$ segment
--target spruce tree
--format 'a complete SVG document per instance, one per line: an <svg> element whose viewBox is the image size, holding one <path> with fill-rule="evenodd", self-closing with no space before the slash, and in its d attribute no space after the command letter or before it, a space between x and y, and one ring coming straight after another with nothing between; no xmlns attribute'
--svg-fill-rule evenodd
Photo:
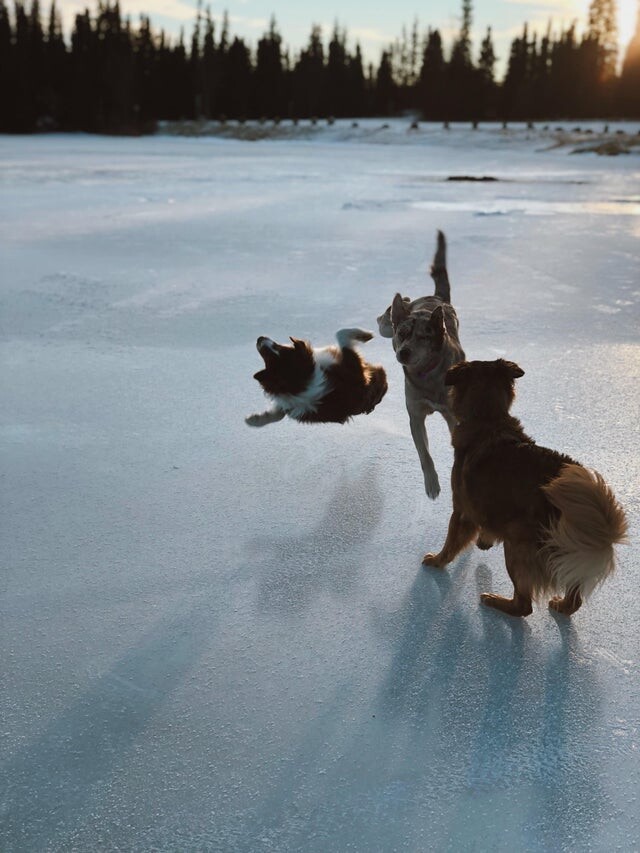
<svg viewBox="0 0 640 853"><path fill-rule="evenodd" d="M259 41L257 52L255 81L256 79L255 93L256 101L255 108L259 116L273 118L283 116L284 73L282 61L282 40L277 28L275 17L271 17L269 29Z"/></svg>
<svg viewBox="0 0 640 853"><path fill-rule="evenodd" d="M452 119L465 119L472 116L477 117L477 103L475 87L475 78L471 55L472 0L462 0L462 20L460 32L454 43L450 59L447 68L448 93L444 105L446 117Z"/></svg>
<svg viewBox="0 0 640 853"><path fill-rule="evenodd" d="M496 110L496 85L494 77L494 69L496 57L493 45L491 27L488 27L486 35L482 42L481 47L477 70L479 83L478 86L480 101L480 110L482 118L494 118Z"/></svg>
<svg viewBox="0 0 640 853"><path fill-rule="evenodd" d="M438 120L444 118L445 74L445 62L442 41L439 31L429 29L424 49L421 68L418 83L418 97L419 105L423 118L430 120Z"/></svg>
<svg viewBox="0 0 640 853"><path fill-rule="evenodd" d="M626 50L622 70L619 86L619 105L623 115L636 118L640 117L640 0L639 0L637 13L635 33Z"/></svg>
<svg viewBox="0 0 640 853"><path fill-rule="evenodd" d="M376 77L375 90L375 111L378 115L387 116L391 115L395 112L396 100L396 86L393 78L392 61L390 51L383 51Z"/></svg>
<svg viewBox="0 0 640 853"><path fill-rule="evenodd" d="M346 44L346 32L340 30L336 21L328 49L328 56L326 70L326 107L329 114L342 117L348 114L349 92L348 94L349 79Z"/></svg>
<svg viewBox="0 0 640 853"><path fill-rule="evenodd" d="M598 47L597 54L597 71L599 79L605 81L615 77L618 57L617 0L591 0L588 16L588 37L596 42Z"/></svg>
<svg viewBox="0 0 640 853"><path fill-rule="evenodd" d="M295 117L307 118L320 115L325 112L325 63L321 29L319 25L313 25L309 39L308 46L302 50L293 71L293 113Z"/></svg>
<svg viewBox="0 0 640 853"><path fill-rule="evenodd" d="M15 119L17 111L15 76L13 34L9 12L4 0L0 0L0 132L11 132L17 129L15 125Z"/></svg>

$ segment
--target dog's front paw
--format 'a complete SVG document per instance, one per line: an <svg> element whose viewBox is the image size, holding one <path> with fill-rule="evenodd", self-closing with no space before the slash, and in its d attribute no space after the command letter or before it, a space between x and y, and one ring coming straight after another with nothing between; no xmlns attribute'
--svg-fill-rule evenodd
<svg viewBox="0 0 640 853"><path fill-rule="evenodd" d="M427 553L424 557L422 561L422 565L427 566L438 568L443 568L445 564L441 559L441 554Z"/></svg>
<svg viewBox="0 0 640 853"><path fill-rule="evenodd" d="M428 497L435 500L440 494L440 488L439 479L437 474L434 470L431 474L425 474L425 490Z"/></svg>
<svg viewBox="0 0 640 853"><path fill-rule="evenodd" d="M264 415L258 414L253 414L245 418L245 423L250 426L255 427L262 427L269 421L265 421Z"/></svg>

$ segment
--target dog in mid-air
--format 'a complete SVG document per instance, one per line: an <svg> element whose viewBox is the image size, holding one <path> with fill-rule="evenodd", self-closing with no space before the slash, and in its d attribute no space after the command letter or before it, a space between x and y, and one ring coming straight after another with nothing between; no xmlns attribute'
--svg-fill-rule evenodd
<svg viewBox="0 0 640 853"><path fill-rule="evenodd" d="M443 233L438 230L437 247L430 272L435 285L435 294L412 300L397 293L391 305L377 320L381 336L391 338L397 359L403 368L405 380L405 399L409 417L411 435L418 453L423 472L426 494L434 500L440 492L439 479L429 449L426 427L426 417L436 411L442 415L451 432L456 422L449 405L448 390L445 385L445 375L450 367L465 358L458 336L458 319L450 300L450 287L446 263L446 242Z"/></svg>
<svg viewBox="0 0 640 853"><path fill-rule="evenodd" d="M445 381L451 388L451 405L457 424L453 430L454 464L452 472L453 508L445 543L439 553L425 555L423 564L442 568L475 539L479 548L488 549L497 541L503 541L506 567L514 588L512 599L487 592L480 597L485 604L514 616L528 616L532 611L532 600L548 593L557 593L549 602L550 609L571 616L595 588L615 569L614 545L626 541L627 525L624 511L599 473L590 471L567 456L537 445L526 435L519 420L508 414L515 395L514 380L525 374L517 364L502 360L462 362L449 370Z"/></svg>
<svg viewBox="0 0 640 853"><path fill-rule="evenodd" d="M307 341L291 338L291 345L282 345L266 337L258 337L256 346L265 363L265 368L253 375L273 402L272 408L260 414L254 414L244 419L249 426L260 427L282 420L286 415L303 423L346 422L354 416L371 412L387 392L387 380L383 367L367 363L356 350L357 344L369 341L373 336L371 332L355 328L339 330L336 335L337 344L315 350Z"/></svg>

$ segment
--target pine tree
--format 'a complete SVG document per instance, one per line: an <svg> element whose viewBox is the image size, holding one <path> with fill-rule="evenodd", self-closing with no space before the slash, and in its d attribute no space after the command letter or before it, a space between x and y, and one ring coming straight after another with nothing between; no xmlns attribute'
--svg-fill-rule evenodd
<svg viewBox="0 0 640 853"><path fill-rule="evenodd" d="M68 78L68 57L63 35L61 19L57 9L55 0L52 0L49 17L45 49L45 72L44 99L44 110L51 127L60 127L65 121L65 95Z"/></svg>
<svg viewBox="0 0 640 853"><path fill-rule="evenodd" d="M528 96L530 81L530 72L531 64L529 54L530 45L528 35L528 26L525 22L522 36L515 38L512 42L506 75L502 87L502 108L504 116L508 118L522 118L530 116L530 104Z"/></svg>
<svg viewBox="0 0 640 853"><path fill-rule="evenodd" d="M348 66L347 70L348 78L348 96L347 115L354 116L359 116L367 114L367 108L366 103L367 99L366 84L360 45L356 44L355 55L348 57Z"/></svg>
<svg viewBox="0 0 640 853"><path fill-rule="evenodd" d="M619 86L619 100L620 108L625 115L636 118L640 117L640 0L638 6L635 33L626 50L622 70Z"/></svg>
<svg viewBox="0 0 640 853"><path fill-rule="evenodd" d="M460 33L453 46L450 60L447 66L448 96L444 104L445 112L448 118L455 119L469 118L472 114L477 117L477 106L475 78L471 55L472 0L462 0L462 21Z"/></svg>
<svg viewBox="0 0 640 853"><path fill-rule="evenodd" d="M283 100L284 78L282 59L281 37L277 28L275 17L271 17L269 29L259 41L256 60L255 89L257 115L274 118L283 115Z"/></svg>
<svg viewBox="0 0 640 853"><path fill-rule="evenodd" d="M327 109L330 114L341 117L348 114L348 90L349 80L346 45L346 32L340 30L336 21L328 49L328 57L326 69L326 99Z"/></svg>
<svg viewBox="0 0 640 853"><path fill-rule="evenodd" d="M0 0L0 132L10 132L16 130L15 123L15 116L17 111L15 77L13 34L9 12L4 0Z"/></svg>
<svg viewBox="0 0 640 853"><path fill-rule="evenodd" d="M307 118L320 115L324 112L325 96L325 61L321 27L313 24L307 48L302 51L293 71L293 112L294 116Z"/></svg>
<svg viewBox="0 0 640 853"><path fill-rule="evenodd" d="M208 6L205 13L204 34L202 40L202 53L201 57L202 71L201 77L202 91L202 114L206 119L210 119L214 113L216 97L217 77L217 54L215 44L215 26L211 16L211 10Z"/></svg>
<svg viewBox="0 0 640 853"><path fill-rule="evenodd" d="M491 118L495 117L496 107L496 85L494 77L494 69L496 57L493 45L491 27L488 27L486 35L482 42L478 64L478 85L480 101L480 109L482 117L487 118Z"/></svg>
<svg viewBox="0 0 640 853"><path fill-rule="evenodd" d="M249 115L252 80L252 72L250 51L242 39L235 37L228 50L225 57L228 98L226 106L226 114L234 118L245 118Z"/></svg>
<svg viewBox="0 0 640 853"><path fill-rule="evenodd" d="M395 112L396 98L396 86L393 78L392 61L390 51L383 51L376 77L375 90L375 110L378 115L387 116L391 115Z"/></svg>
<svg viewBox="0 0 640 853"><path fill-rule="evenodd" d="M599 79L605 81L615 77L618 55L617 0L591 0L588 18L588 37L596 42L598 48L597 53L597 72Z"/></svg>
<svg viewBox="0 0 640 853"><path fill-rule="evenodd" d="M14 131L23 132L31 132L36 129L39 110L38 99L42 82L42 58L43 42L42 31L39 20L39 8L35 2L29 15L21 2L15 2L15 32L12 53L12 71L15 76L9 85L15 86L14 97L15 111L12 123Z"/></svg>
<svg viewBox="0 0 640 853"><path fill-rule="evenodd" d="M438 30L429 30L424 48L421 68L418 83L418 94L419 106L423 117L428 120L436 120L444 118L445 64L441 35Z"/></svg>
<svg viewBox="0 0 640 853"><path fill-rule="evenodd" d="M550 94L551 50L551 26L549 22L547 30L541 40L536 57L530 68L531 78L531 84L532 118L548 118L551 114Z"/></svg>
<svg viewBox="0 0 640 853"><path fill-rule="evenodd" d="M551 116L560 117L575 114L576 91L580 89L581 81L577 72L577 57L579 48L575 34L575 24L572 24L567 30L562 33L557 41L553 43L551 54L550 84L551 96Z"/></svg>

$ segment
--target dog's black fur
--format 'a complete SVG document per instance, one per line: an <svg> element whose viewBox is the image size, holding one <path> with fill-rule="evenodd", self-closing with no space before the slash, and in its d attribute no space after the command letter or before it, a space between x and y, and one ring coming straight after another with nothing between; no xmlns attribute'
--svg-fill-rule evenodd
<svg viewBox="0 0 640 853"><path fill-rule="evenodd" d="M282 345L264 337L257 338L257 348L265 362L265 368L255 374L254 378L258 381L267 395L273 399L275 407L267 412L250 416L245 421L252 426L261 426L280 420L286 415L303 423L344 423L356 415L370 413L381 400L387 391L387 382L384 368L367 363L354 348L356 342L363 342L372 338L372 334L355 328L337 332L338 345L315 351L307 341L291 338L292 345Z"/></svg>

